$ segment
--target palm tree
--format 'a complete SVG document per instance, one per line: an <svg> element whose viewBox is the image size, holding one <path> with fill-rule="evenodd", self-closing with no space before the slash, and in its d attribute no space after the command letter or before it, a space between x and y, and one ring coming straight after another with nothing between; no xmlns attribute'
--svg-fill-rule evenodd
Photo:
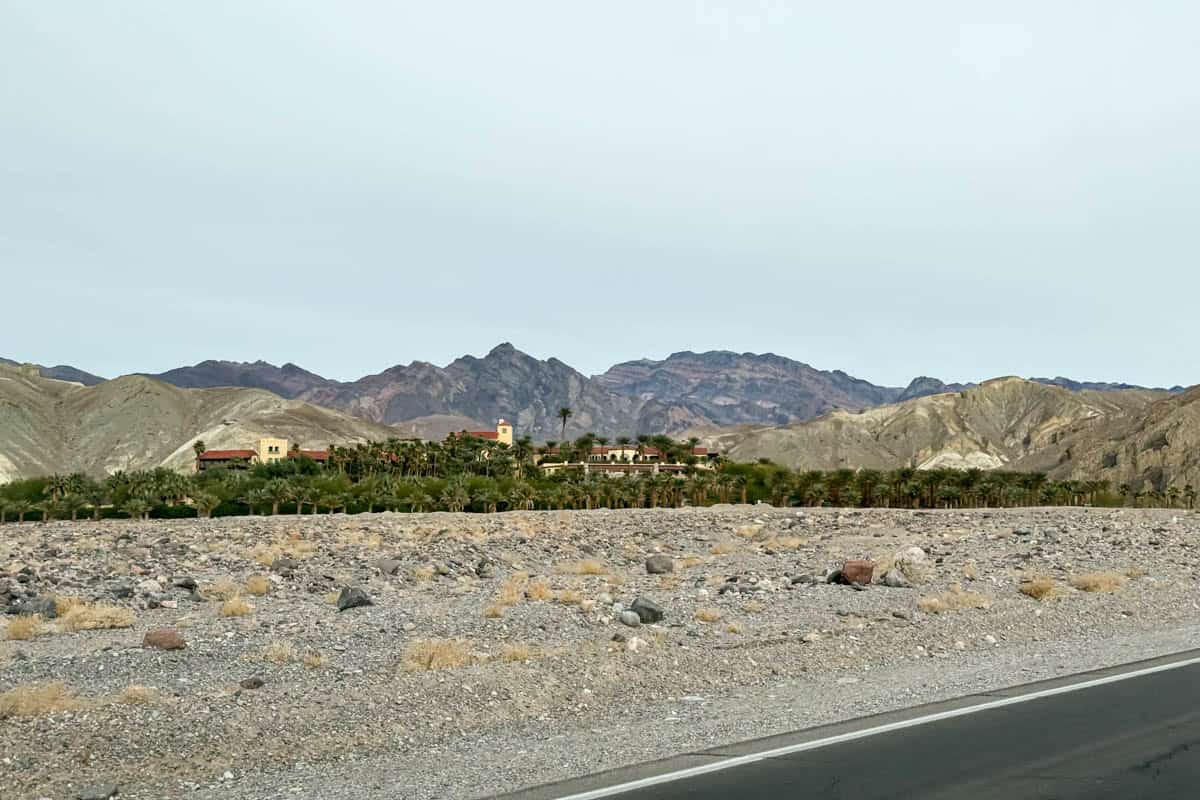
<svg viewBox="0 0 1200 800"><path fill-rule="evenodd" d="M269 481L263 488L263 494L268 499L271 504L271 515L278 515L279 511L279 507L281 503L292 499L293 495L293 487L285 480L276 478Z"/></svg>
<svg viewBox="0 0 1200 800"><path fill-rule="evenodd" d="M566 441L565 430L568 419L573 415L573 411L568 407L564 406L559 409L557 413L558 418L561 420L561 438Z"/></svg>
<svg viewBox="0 0 1200 800"><path fill-rule="evenodd" d="M193 503L199 515L204 518L211 518L213 510L220 505L221 501L219 497L210 493L203 492L193 495Z"/></svg>
<svg viewBox="0 0 1200 800"><path fill-rule="evenodd" d="M68 492L62 496L59 502L59 506L65 511L70 514L70 519L75 522L78 517L78 513L87 503L86 499L82 494L74 492Z"/></svg>
<svg viewBox="0 0 1200 800"><path fill-rule="evenodd" d="M132 519L139 519L144 520L148 519L151 506L146 500L139 496L133 496L123 504L122 509Z"/></svg>
<svg viewBox="0 0 1200 800"><path fill-rule="evenodd" d="M18 499L10 502L8 506L9 512L17 515L17 522L24 523L26 514L33 510L33 505L27 499Z"/></svg>

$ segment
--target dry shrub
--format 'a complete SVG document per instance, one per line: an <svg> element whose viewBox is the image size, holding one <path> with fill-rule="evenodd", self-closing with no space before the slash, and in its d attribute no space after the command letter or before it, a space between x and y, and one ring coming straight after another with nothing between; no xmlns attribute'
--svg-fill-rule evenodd
<svg viewBox="0 0 1200 800"><path fill-rule="evenodd" d="M296 659L296 649L289 643L281 641L275 641L262 650L261 656L263 659L277 664L284 664L292 662Z"/></svg>
<svg viewBox="0 0 1200 800"><path fill-rule="evenodd" d="M558 602L565 605L580 605L583 601L583 595L579 592L574 590L564 589L555 593L554 599Z"/></svg>
<svg viewBox="0 0 1200 800"><path fill-rule="evenodd" d="M704 558L697 556L686 556L679 561L679 565L680 569L689 569L700 565L704 563Z"/></svg>
<svg viewBox="0 0 1200 800"><path fill-rule="evenodd" d="M1140 567L1135 566L1127 569L1124 574L1128 579L1137 579L1145 576L1149 574L1147 570Z"/></svg>
<svg viewBox="0 0 1200 800"><path fill-rule="evenodd" d="M243 597L237 595L230 598L223 603L219 610L220 617L239 617L246 616L253 612L253 606L248 603Z"/></svg>
<svg viewBox="0 0 1200 800"><path fill-rule="evenodd" d="M939 595L922 597L918 602L918 608L923 612L936 614L952 612L968 609L979 609L988 608L991 603L990 598L975 592L964 591L960 585L956 584L947 592Z"/></svg>
<svg viewBox="0 0 1200 800"><path fill-rule="evenodd" d="M83 630L114 629L131 627L134 622L134 614L130 609L100 604L83 604L73 606L57 623L60 630L67 632L75 632Z"/></svg>
<svg viewBox="0 0 1200 800"><path fill-rule="evenodd" d="M310 651L305 653L302 659L302 663L309 668L318 668L322 666L326 663L326 659L324 655L317 651Z"/></svg>
<svg viewBox="0 0 1200 800"><path fill-rule="evenodd" d="M1022 582L1018 588L1021 593L1040 601L1044 599L1052 598L1057 594L1055 584L1052 579L1045 577L1038 577Z"/></svg>
<svg viewBox="0 0 1200 800"><path fill-rule="evenodd" d="M792 550L797 549L808 543L806 539L799 537L788 536L784 537L778 537L773 539L769 542L775 549Z"/></svg>
<svg viewBox="0 0 1200 800"><path fill-rule="evenodd" d="M565 574L580 575L603 575L607 573L607 570L602 562L594 559L585 559L579 561L566 564L560 566L558 571Z"/></svg>
<svg viewBox="0 0 1200 800"><path fill-rule="evenodd" d="M972 561L963 566L962 573L964 578L972 581L978 579L978 569L976 564Z"/></svg>
<svg viewBox="0 0 1200 800"><path fill-rule="evenodd" d="M553 597L553 593L546 581L536 580L530 582L525 589L525 595L529 600L539 601L548 600Z"/></svg>
<svg viewBox="0 0 1200 800"><path fill-rule="evenodd" d="M430 565L424 565L414 569L413 574L414 580L420 583L426 583L431 581L435 573L434 567Z"/></svg>
<svg viewBox="0 0 1200 800"><path fill-rule="evenodd" d="M520 603L524 597L524 592L526 584L528 580L528 576L523 573L516 573L508 578L502 585L497 596L497 603L502 606L511 606Z"/></svg>
<svg viewBox="0 0 1200 800"><path fill-rule="evenodd" d="M750 613L759 613L765 610L765 604L758 600L750 600L743 605L743 610L744 610Z"/></svg>
<svg viewBox="0 0 1200 800"><path fill-rule="evenodd" d="M483 617L491 619L502 618L505 611L505 606L498 603L486 607L483 612Z"/></svg>
<svg viewBox="0 0 1200 800"><path fill-rule="evenodd" d="M207 586L202 590L202 594L206 597L216 600L227 600L233 598L241 593L241 587L230 578L225 578Z"/></svg>
<svg viewBox="0 0 1200 800"><path fill-rule="evenodd" d="M429 639L412 641L405 651L404 660L405 668L409 671L427 671L465 666L473 662L468 643L462 640L444 639Z"/></svg>
<svg viewBox="0 0 1200 800"><path fill-rule="evenodd" d="M719 621L722 617L722 612L714 608L701 608L696 611L694 617L698 622L709 623Z"/></svg>
<svg viewBox="0 0 1200 800"><path fill-rule="evenodd" d="M340 596L340 591L331 591L322 596L325 603L333 605L336 605Z"/></svg>
<svg viewBox="0 0 1200 800"><path fill-rule="evenodd" d="M130 685L124 689L113 698L114 702L131 705L147 705L162 701L162 695L157 689L140 685Z"/></svg>
<svg viewBox="0 0 1200 800"><path fill-rule="evenodd" d="M73 608L79 606L86 605L86 603L82 598L69 596L55 596L54 599L56 612L56 616L60 617L64 616Z"/></svg>
<svg viewBox="0 0 1200 800"><path fill-rule="evenodd" d="M726 541L715 543L711 548L709 552L713 555L723 555L735 552L736 546L733 542Z"/></svg>
<svg viewBox="0 0 1200 800"><path fill-rule="evenodd" d="M17 687L0 694L0 719L15 717L33 717L81 708L83 704L64 683L56 682L47 684Z"/></svg>
<svg viewBox="0 0 1200 800"><path fill-rule="evenodd" d="M533 658L535 654L534 649L527 645L518 643L504 646L499 659L505 662L520 662L527 661Z"/></svg>
<svg viewBox="0 0 1200 800"><path fill-rule="evenodd" d="M1099 592L1104 593L1117 591L1124 587L1127 580L1125 576L1115 573L1096 572L1071 576L1068 581L1073 587L1081 591L1094 593Z"/></svg>
<svg viewBox="0 0 1200 800"><path fill-rule="evenodd" d="M735 623L730 623L725 627L726 632L732 634L740 634L743 632L743 628L739 624Z"/></svg>
<svg viewBox="0 0 1200 800"><path fill-rule="evenodd" d="M6 630L6 639L11 640L28 640L32 639L42 632L41 615L36 614L27 616L18 616L9 621Z"/></svg>
<svg viewBox="0 0 1200 800"><path fill-rule="evenodd" d="M258 596L266 595L270 590L271 584L268 578L262 575L252 575L245 581L245 590L248 594Z"/></svg>
<svg viewBox="0 0 1200 800"><path fill-rule="evenodd" d="M248 558L263 566L269 567L279 558L284 557L301 560L311 557L317 550L316 543L302 539L297 532L270 544L259 542L246 554Z"/></svg>

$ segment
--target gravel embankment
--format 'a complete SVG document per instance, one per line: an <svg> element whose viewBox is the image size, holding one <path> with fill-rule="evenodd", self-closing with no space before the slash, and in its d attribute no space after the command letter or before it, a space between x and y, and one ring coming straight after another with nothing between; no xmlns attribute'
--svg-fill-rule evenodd
<svg viewBox="0 0 1200 800"><path fill-rule="evenodd" d="M807 510L720 506L703 509L461 515L376 515L8 525L0 529L0 606L56 595L133 610L132 628L67 632L64 618L44 620L35 638L0 643L0 707L52 681L68 684L76 703L65 710L0 717L0 784L12 798L67 798L115 784L122 798L476 797L680 752L1200 646L1199 515L1186 512L1085 509L944 512ZM849 557L887 561L906 551L892 578L909 587L828 585L819 578ZM640 595L666 612L661 623L628 627L618 617ZM188 645L171 651L142 647L146 631L173 627ZM335 595L344 586L362 587L375 604L338 611ZM1040 602L1018 591L1023 579L1049 577L1053 594ZM220 615L235 588L253 608L244 617ZM1102 572L1101 592L1075 590L1069 579ZM647 575L646 558L668 555L672 572ZM420 657L449 659L455 666L423 671L412 663ZM267 594L249 594L246 581L265 576ZM983 606L932 613L931 597L951 606Z"/></svg>

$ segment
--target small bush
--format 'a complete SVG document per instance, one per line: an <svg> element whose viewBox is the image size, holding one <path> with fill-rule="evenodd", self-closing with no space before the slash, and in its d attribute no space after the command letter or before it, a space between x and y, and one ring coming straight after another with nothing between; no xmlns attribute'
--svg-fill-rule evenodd
<svg viewBox="0 0 1200 800"><path fill-rule="evenodd" d="M553 597L553 593L546 581L536 580L529 583L525 590L525 595L528 599L536 601L548 600Z"/></svg>
<svg viewBox="0 0 1200 800"><path fill-rule="evenodd" d="M722 612L714 608L701 608L696 611L694 617L697 621L705 623L710 623L718 621L722 618Z"/></svg>
<svg viewBox="0 0 1200 800"><path fill-rule="evenodd" d="M726 626L726 632L735 635L743 633L743 628L736 623L731 623Z"/></svg>
<svg viewBox="0 0 1200 800"><path fill-rule="evenodd" d="M435 573L435 571L433 567L429 565L424 565L414 569L413 574L414 580L419 583L426 583L431 581Z"/></svg>
<svg viewBox="0 0 1200 800"><path fill-rule="evenodd" d="M935 614L946 613L969 609L982 609L990 606L991 600L985 596L974 592L964 591L961 586L956 584L947 592L940 595L923 597L918 602L918 607L922 612Z"/></svg>
<svg viewBox="0 0 1200 800"><path fill-rule="evenodd" d="M504 616L505 606L497 603L486 607L483 612L483 617L490 619L501 618Z"/></svg>
<svg viewBox="0 0 1200 800"><path fill-rule="evenodd" d="M580 605L583 601L583 595L577 591L564 589L555 593L554 599L558 602L565 605Z"/></svg>
<svg viewBox="0 0 1200 800"><path fill-rule="evenodd" d="M527 645L521 644L504 645L499 659L505 662L520 662L527 661L534 657L534 650Z"/></svg>
<svg viewBox="0 0 1200 800"><path fill-rule="evenodd" d="M296 652L294 647L290 643L279 641L274 641L263 650L261 655L263 659L278 664L284 664L292 662L296 659Z"/></svg>
<svg viewBox="0 0 1200 800"><path fill-rule="evenodd" d="M758 600L750 600L742 606L743 610L750 613L759 613L765 610L765 604Z"/></svg>
<svg viewBox="0 0 1200 800"><path fill-rule="evenodd" d="M735 552L736 546L734 543L726 541L727 542L718 542L711 547L710 552L713 555L723 555Z"/></svg>
<svg viewBox="0 0 1200 800"><path fill-rule="evenodd" d="M607 573L607 570L602 562L592 559L586 559L559 566L559 571L565 574L580 575L603 575Z"/></svg>
<svg viewBox="0 0 1200 800"><path fill-rule="evenodd" d="M322 666L326 663L326 659L324 655L317 651L310 651L305 653L302 659L302 663L309 668L318 668Z"/></svg>
<svg viewBox="0 0 1200 800"><path fill-rule="evenodd" d="M60 682L48 684L18 687L0 694L0 719L15 717L32 717L46 715L80 708L83 704L66 685Z"/></svg>
<svg viewBox="0 0 1200 800"><path fill-rule="evenodd" d="M678 563L681 570L689 569L704 563L704 558L697 556L688 556L681 559Z"/></svg>
<svg viewBox="0 0 1200 800"><path fill-rule="evenodd" d="M241 588L232 579L226 578L218 581L205 587L202 591L203 596L216 600L228 600L240 594Z"/></svg>
<svg viewBox="0 0 1200 800"><path fill-rule="evenodd" d="M18 616L9 621L6 628L6 639L11 640L28 640L32 639L42 632L41 616L36 614L27 616Z"/></svg>
<svg viewBox="0 0 1200 800"><path fill-rule="evenodd" d="M467 643L462 640L440 639L415 640L406 648L404 658L405 668L409 671L427 671L459 667L469 665L473 660Z"/></svg>
<svg viewBox="0 0 1200 800"><path fill-rule="evenodd" d="M1055 596L1056 592L1056 587L1054 581L1049 578L1044 577L1040 577L1022 582L1019 588L1020 592L1039 601Z"/></svg>
<svg viewBox="0 0 1200 800"><path fill-rule="evenodd" d="M1105 593L1117 591L1124 587L1127 579L1122 574L1098 572L1070 576L1069 583L1078 590L1093 593Z"/></svg>
<svg viewBox="0 0 1200 800"><path fill-rule="evenodd" d="M246 579L244 587L246 592L251 595L258 596L266 595L270 591L271 585L270 581L266 576L260 575L253 575Z"/></svg>
<svg viewBox="0 0 1200 800"><path fill-rule="evenodd" d="M65 615L58 619L58 627L64 632L77 632L83 630L116 629L132 627L134 620L134 613L129 609L101 604L81 604L72 606Z"/></svg>
<svg viewBox="0 0 1200 800"><path fill-rule="evenodd" d="M225 617L241 617L246 616L252 613L253 607L242 596L238 595L227 599L222 605L219 611L220 616Z"/></svg>

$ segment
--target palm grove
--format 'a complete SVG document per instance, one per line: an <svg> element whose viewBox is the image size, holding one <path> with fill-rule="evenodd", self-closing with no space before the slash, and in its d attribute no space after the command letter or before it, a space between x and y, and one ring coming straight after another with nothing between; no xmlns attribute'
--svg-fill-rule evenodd
<svg viewBox="0 0 1200 800"><path fill-rule="evenodd" d="M718 462L716 469L699 469L691 452L696 440L681 443L663 436L618 437L616 444L658 450L666 461L688 465L680 474L644 473L614 477L570 469L544 474L537 462L581 462L608 438L588 434L572 442L551 441L538 448L526 437L509 446L467 436L450 437L445 442L387 441L331 449L327 466L303 457L241 469L218 468L187 475L162 468L114 473L100 480L80 473L19 480L0 485L0 522L89 518L163 518L274 514L454 511L488 513L511 510L673 507L734 502L764 502L776 505L930 508L997 507L1028 505L1114 505L1195 507L1195 488L1136 491L1125 485L1114 489L1102 481L1054 481L1042 474L944 469L794 471L768 461L753 463Z"/></svg>

